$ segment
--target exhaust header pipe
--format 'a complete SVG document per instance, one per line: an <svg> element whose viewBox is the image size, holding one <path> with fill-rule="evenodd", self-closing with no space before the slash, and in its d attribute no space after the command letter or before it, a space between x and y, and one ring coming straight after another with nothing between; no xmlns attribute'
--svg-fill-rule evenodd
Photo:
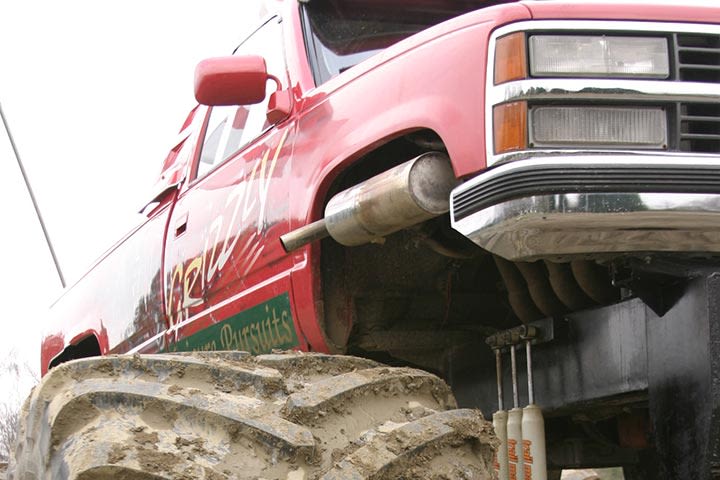
<svg viewBox="0 0 720 480"><path fill-rule="evenodd" d="M329 236L344 246L356 246L378 241L383 237L443 214L449 210L449 196L452 189L459 183L455 176L448 156L444 153L428 152L335 195L326 206L324 218L283 235L280 239L286 251L290 252L312 242Z"/></svg>

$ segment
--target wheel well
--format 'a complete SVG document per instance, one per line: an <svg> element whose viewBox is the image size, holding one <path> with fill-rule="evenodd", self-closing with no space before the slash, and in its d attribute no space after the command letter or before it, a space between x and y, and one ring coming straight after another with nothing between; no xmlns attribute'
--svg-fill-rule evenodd
<svg viewBox="0 0 720 480"><path fill-rule="evenodd" d="M548 262L514 263L499 258L482 249L450 227L449 213L388 236L383 242L348 248L327 237L321 244L322 304L321 308L326 337L334 351L359 355L394 365L418 366L449 378L449 371L474 365L487 335L522 323L617 301L617 289L612 288L606 267L585 260L563 264L553 264ZM428 151L445 151L441 138L432 130L419 130L392 139L360 158L333 180L324 203L335 194Z"/></svg>
<svg viewBox="0 0 720 480"><path fill-rule="evenodd" d="M503 296L496 295L498 276L490 255L450 228L448 214L388 236L382 244L371 244L358 247L345 247L330 239L323 240L321 246L323 313L326 336L337 351L353 353L391 363L397 358L403 358L400 363L420 366L437 372L441 371L441 352L460 337L477 340L486 332L472 316L478 310L462 303L488 297L486 292L493 292L493 300L484 311L493 310L492 316L505 320L511 315ZM325 203L335 194L428 151L446 151L443 141L433 130L423 129L402 135L383 144L356 161L336 178L328 190ZM474 278L478 270L492 272L482 278ZM444 327L448 331L442 336L436 332ZM460 285L471 286L461 293Z"/></svg>
<svg viewBox="0 0 720 480"><path fill-rule="evenodd" d="M64 349L62 353L54 358L49 365L49 369L71 360L101 355L101 349L98 340L93 334L75 343L70 345Z"/></svg>

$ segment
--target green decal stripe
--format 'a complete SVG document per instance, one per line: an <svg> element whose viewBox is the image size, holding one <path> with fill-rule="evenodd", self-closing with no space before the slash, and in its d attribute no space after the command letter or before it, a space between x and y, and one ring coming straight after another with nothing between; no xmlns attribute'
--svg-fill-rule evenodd
<svg viewBox="0 0 720 480"><path fill-rule="evenodd" d="M243 311L182 340L170 347L169 351L201 351L224 350L240 350L256 354L268 353L274 349L289 349L299 344L291 314L290 303L288 294L284 293L265 302Z"/></svg>

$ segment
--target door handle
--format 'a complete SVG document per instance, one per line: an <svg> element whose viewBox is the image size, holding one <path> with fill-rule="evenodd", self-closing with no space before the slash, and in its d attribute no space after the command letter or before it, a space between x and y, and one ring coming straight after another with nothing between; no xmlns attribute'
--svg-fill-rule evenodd
<svg viewBox="0 0 720 480"><path fill-rule="evenodd" d="M185 233L187 229L188 215L189 214L185 214L185 215L178 219L175 223L175 238L179 237Z"/></svg>

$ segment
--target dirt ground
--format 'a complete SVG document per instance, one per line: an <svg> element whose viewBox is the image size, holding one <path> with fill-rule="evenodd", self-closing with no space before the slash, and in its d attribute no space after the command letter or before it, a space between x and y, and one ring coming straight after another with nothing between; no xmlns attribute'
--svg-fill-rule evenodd
<svg viewBox="0 0 720 480"><path fill-rule="evenodd" d="M621 468L606 468L604 469L592 469L570 470L564 470L562 475L561 480L623 480L624 476Z"/></svg>

